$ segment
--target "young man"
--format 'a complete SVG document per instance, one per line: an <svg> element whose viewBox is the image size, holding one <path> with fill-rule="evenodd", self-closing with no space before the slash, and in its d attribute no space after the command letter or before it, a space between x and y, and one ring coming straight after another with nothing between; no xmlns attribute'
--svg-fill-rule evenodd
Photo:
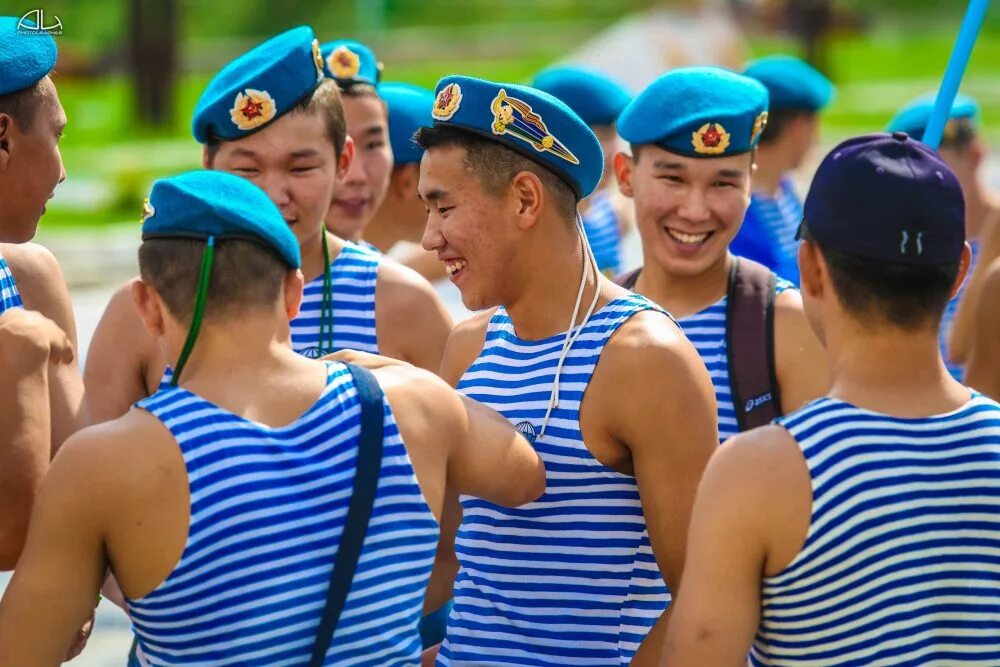
<svg viewBox="0 0 1000 667"><path fill-rule="evenodd" d="M343 176L326 219L326 227L339 237L365 245L364 236L366 228L385 200L393 167L393 155L389 142L388 110L377 89L382 74L383 66L367 46L353 40L338 40L322 45L322 52L327 75L335 81L341 92L348 136L352 139L355 146L355 158Z"/></svg>
<svg viewBox="0 0 1000 667"><path fill-rule="evenodd" d="M575 208L600 182L603 161L600 144L588 126L557 98L531 88L453 75L438 82L432 127L422 128L415 138L424 149L419 190L429 212L423 247L436 252L470 310L491 309L459 325L450 337L441 374L467 395L495 408L531 440L548 467L546 495L517 511L463 496L463 515L455 546L461 567L454 586L454 607L438 662L443 665L655 664L663 640L669 594L681 570L691 494L708 456L717 444L711 383L697 354L666 315L649 302L611 283L597 272Z"/></svg>
<svg viewBox="0 0 1000 667"><path fill-rule="evenodd" d="M307 281L302 309L292 325L292 344L295 351L314 358L344 348L388 355L436 371L451 324L450 316L428 283L409 270L381 259L326 232L322 223L335 193L337 176L350 168L354 144L345 138L344 118L336 86L322 78L322 64L312 30L303 26L273 38L228 64L208 85L194 113L194 137L204 144L205 167L235 174L259 185L271 196L299 241ZM105 420L123 415L132 403L153 393L161 381L166 363L152 337L146 335L129 296L133 280L115 294L96 331L86 366L88 398L95 420Z"/></svg>
<svg viewBox="0 0 1000 667"><path fill-rule="evenodd" d="M835 90L829 79L801 59L792 56L773 55L750 62L743 74L762 83L770 94L767 123L759 141L751 202L741 227L730 246L732 254L757 261L792 283L798 285L797 248L796 232L802 216L802 205L791 178L792 172L799 169L816 144L819 136L819 115L832 100Z"/></svg>
<svg viewBox="0 0 1000 667"><path fill-rule="evenodd" d="M74 435L51 467L34 512L27 548L0 607L0 664L59 665L72 634L90 609L109 566L126 594L141 664L304 664L314 648L328 590L340 576L343 550L358 549L348 564L344 604L323 664L413 665L421 650L416 628L434 555L445 485L510 505L531 501L544 491L544 469L538 456L499 415L460 396L434 375L405 364L384 365L373 373L337 363L311 360L292 352L290 325L302 300L299 242L266 193L244 179L221 172L201 170L157 182L144 208L143 243L139 250L141 277L131 289L144 324L176 371L170 384L122 417ZM366 516L348 508L369 493Z"/></svg>
<svg viewBox="0 0 1000 667"><path fill-rule="evenodd" d="M947 300L961 282L970 258L964 239L962 190L954 174L934 151L901 133L863 136L841 143L821 164L807 198L799 258L807 313L830 358L834 384L830 394L766 427L738 436L716 453L699 490L683 584L672 620L665 664L675 667L746 664L748 650L753 665L1000 665L1000 593L996 569L1000 555L1000 404L971 391L950 377L937 350L937 328Z"/></svg>
<svg viewBox="0 0 1000 667"><path fill-rule="evenodd" d="M767 120L767 91L759 82L716 67L680 68L663 75L633 100L619 119L619 132L631 145L631 156L620 152L614 160L621 192L634 199L637 223L643 244L644 268L624 278L623 283L672 312L698 351L712 376L717 399L720 441L796 408L823 393L829 384L820 346L805 319L798 291L760 265L733 257L728 246L740 228L750 197L755 147Z"/></svg>
<svg viewBox="0 0 1000 667"><path fill-rule="evenodd" d="M34 492L51 456L81 422L82 385L75 359L76 329L67 288L56 259L44 248L28 243L34 236L48 200L65 176L58 143L67 121L50 75L58 56L53 38L45 32L26 34L18 29L19 18L0 16L0 403L3 407L0 431L0 570L13 568L23 543Z"/></svg>
<svg viewBox="0 0 1000 667"><path fill-rule="evenodd" d="M988 184L985 166L988 150L978 128L979 106L974 99L959 94L954 102L938 152L960 180L966 202L965 233L972 250L972 266L968 279L945 310L940 337L942 354L953 377L961 379L964 365L972 353L973 322L977 316L977 306L985 269L1000 253L1000 194ZM936 96L930 93L908 103L890 122L888 132L903 131L918 140L922 139L933 108ZM987 245L983 243L992 234L999 242Z"/></svg>
<svg viewBox="0 0 1000 667"><path fill-rule="evenodd" d="M531 85L560 99L588 124L601 143L604 160L603 176L595 193L582 202L583 225L599 268L607 276L612 278L623 272L622 239L633 223L613 181L613 158L618 149L618 136L615 126L618 117L630 101L631 96L618 82L596 71L574 67L557 67L543 71L536 76Z"/></svg>

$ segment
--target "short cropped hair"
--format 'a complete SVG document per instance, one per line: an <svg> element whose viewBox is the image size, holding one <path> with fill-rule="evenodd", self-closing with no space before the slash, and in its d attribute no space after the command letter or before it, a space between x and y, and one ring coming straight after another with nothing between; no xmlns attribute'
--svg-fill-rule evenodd
<svg viewBox="0 0 1000 667"><path fill-rule="evenodd" d="M846 310L859 322L876 327L887 325L906 331L915 331L928 326L938 327L960 267L960 261L929 265L909 265L859 257L824 247L809 235L807 223L803 225L803 239L812 243L818 248L828 267L835 292Z"/></svg>
<svg viewBox="0 0 1000 667"><path fill-rule="evenodd" d="M289 268L276 251L256 242L242 239L219 239L216 244L213 266L206 302L205 320L220 319L240 311L271 306L279 298ZM189 323L193 314L197 288L205 245L204 241L192 239L151 239L143 242L138 249L141 280L151 285L163 300L172 316L180 322Z"/></svg>
<svg viewBox="0 0 1000 667"><path fill-rule="evenodd" d="M0 114L5 114L11 117L19 127L25 130L31 130L34 125L38 110L45 98L42 86L42 79L29 87L0 96Z"/></svg>
<svg viewBox="0 0 1000 667"><path fill-rule="evenodd" d="M320 115L325 122L326 133L334 148L338 160L343 151L347 135L346 122L340 90L332 80L324 79L311 94L306 97L288 112L289 114L302 113ZM211 134L206 143L209 166L213 161L223 140Z"/></svg>
<svg viewBox="0 0 1000 667"><path fill-rule="evenodd" d="M785 133L788 127L798 118L807 118L815 116L817 112L805 109L782 109L771 110L768 114L767 122L759 141L760 145L766 145L774 142L781 138Z"/></svg>
<svg viewBox="0 0 1000 667"><path fill-rule="evenodd" d="M484 190L492 196L499 196L518 173L526 171L536 175L554 202L555 209L561 217L574 220L576 214L577 196L568 183L544 166L499 143L465 130L452 127L420 127L414 135L414 141L425 150L444 147L460 147L466 151L462 165L478 178Z"/></svg>

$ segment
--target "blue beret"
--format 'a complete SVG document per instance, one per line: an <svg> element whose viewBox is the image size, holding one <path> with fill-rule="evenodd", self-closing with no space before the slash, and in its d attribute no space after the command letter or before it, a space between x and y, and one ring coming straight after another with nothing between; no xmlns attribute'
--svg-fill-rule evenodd
<svg viewBox="0 0 1000 667"><path fill-rule="evenodd" d="M142 215L142 240L161 238L182 238L205 239L214 235L217 239L241 238L258 242L276 251L291 268L301 267L300 249L296 238L276 206L264 191L246 179L220 171L202 171L190 172L156 181L149 197L144 203Z"/></svg>
<svg viewBox="0 0 1000 667"><path fill-rule="evenodd" d="M18 31L20 19L14 17L0 16L0 95L6 95L32 86L50 73L55 65L57 57L57 46L52 36L44 31ZM25 25L35 26L34 22L24 19Z"/></svg>
<svg viewBox="0 0 1000 667"><path fill-rule="evenodd" d="M796 57L784 55L775 55L758 59L748 64L744 74L761 82L768 90L770 102L770 110L783 109L818 111L826 107L834 96L835 88L829 79L809 64Z"/></svg>
<svg viewBox="0 0 1000 667"><path fill-rule="evenodd" d="M438 81L432 115L435 126L457 127L496 141L551 170L567 182L579 198L589 197L600 181L603 173L604 157L599 141L588 125L563 102L547 93L526 86L496 83L466 76L448 76Z"/></svg>
<svg viewBox="0 0 1000 667"><path fill-rule="evenodd" d="M434 101L434 94L428 89L404 83L385 83L379 86L379 94L386 103L388 111L389 137L395 164L419 163L424 151L411 139L418 128L427 124Z"/></svg>
<svg viewBox="0 0 1000 667"><path fill-rule="evenodd" d="M937 93L928 93L913 100L903 107L890 121L887 131L892 132L904 132L918 140L922 138L936 101ZM959 94L954 100L949 119L976 119L979 114L979 107L976 101L970 97ZM948 127L946 126L944 135L948 135Z"/></svg>
<svg viewBox="0 0 1000 667"><path fill-rule="evenodd" d="M536 76L531 85L563 101L585 122L592 126L613 125L622 111L630 101L631 95L619 83L601 73L591 70L573 67L561 67L545 70Z"/></svg>
<svg viewBox="0 0 1000 667"><path fill-rule="evenodd" d="M358 84L366 84L372 86L377 86L381 79L383 67L382 63L378 61L373 51L365 45L359 42L351 40L336 40L322 45L321 50L327 76L333 79L341 89L347 90Z"/></svg>
<svg viewBox="0 0 1000 667"><path fill-rule="evenodd" d="M638 95L619 116L618 131L621 137L632 144L654 144L677 154L701 158L733 155L748 152L756 146L767 120L768 94L766 88L756 80L716 67L691 67L677 69L663 74Z"/></svg>
<svg viewBox="0 0 1000 667"><path fill-rule="evenodd" d="M215 75L202 94L196 106L192 126L195 139L204 145L210 137L230 141L239 139L263 128L292 109L314 91L323 78L322 61L318 43L311 28L302 25L270 39L232 61Z"/></svg>

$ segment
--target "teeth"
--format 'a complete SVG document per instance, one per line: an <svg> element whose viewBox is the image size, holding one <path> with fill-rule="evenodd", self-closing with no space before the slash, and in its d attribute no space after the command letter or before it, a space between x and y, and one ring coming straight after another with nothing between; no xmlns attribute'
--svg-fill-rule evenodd
<svg viewBox="0 0 1000 667"><path fill-rule="evenodd" d="M682 243L689 244L699 244L705 241L709 237L709 232L698 234L687 234L668 228L667 231L672 238Z"/></svg>
<svg viewBox="0 0 1000 667"><path fill-rule="evenodd" d="M445 269L449 276L451 276L455 274L467 266L467 261L458 259L460 260L450 260L445 263Z"/></svg>

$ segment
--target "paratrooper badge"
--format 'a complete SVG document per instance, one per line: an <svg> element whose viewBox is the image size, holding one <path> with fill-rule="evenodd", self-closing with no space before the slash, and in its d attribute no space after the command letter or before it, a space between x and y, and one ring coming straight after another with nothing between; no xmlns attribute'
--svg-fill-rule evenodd
<svg viewBox="0 0 1000 667"><path fill-rule="evenodd" d="M144 199L141 214L141 223L143 223L147 220L155 215L155 210L151 203L148 197Z"/></svg>
<svg viewBox="0 0 1000 667"><path fill-rule="evenodd" d="M509 134L526 142L539 152L549 152L573 164L579 164L579 159L549 132L541 116L533 111L531 106L522 100L508 96L505 90L501 89L490 105L495 119L490 128L495 135Z"/></svg>
<svg viewBox="0 0 1000 667"><path fill-rule="evenodd" d="M768 120L768 112L764 111L756 117L752 129L750 143L751 146L755 145L758 139L766 127Z"/></svg>
<svg viewBox="0 0 1000 667"><path fill-rule="evenodd" d="M322 58L321 48L318 40L314 38L312 45L312 53L315 66L317 70L317 80L321 81L324 77L323 56Z"/></svg>

